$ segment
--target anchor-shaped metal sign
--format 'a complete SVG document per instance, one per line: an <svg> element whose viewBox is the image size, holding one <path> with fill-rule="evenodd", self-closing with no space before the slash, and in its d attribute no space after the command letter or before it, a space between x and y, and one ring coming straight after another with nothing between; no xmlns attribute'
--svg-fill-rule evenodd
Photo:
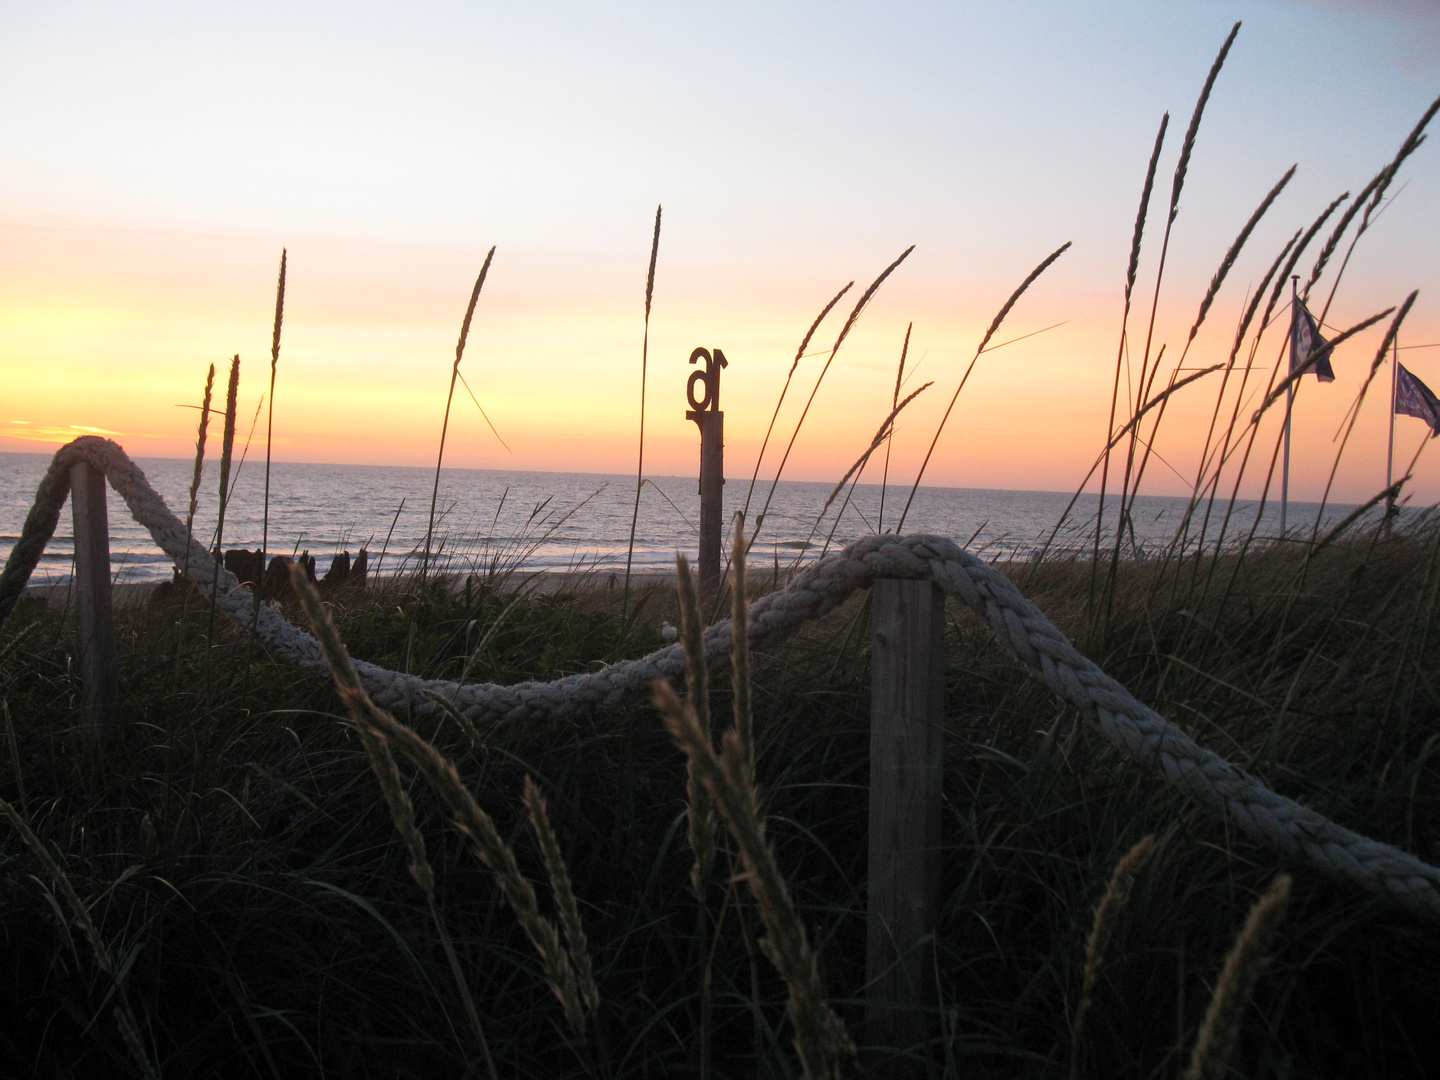
<svg viewBox="0 0 1440 1080"><path fill-rule="evenodd" d="M716 349L713 353L703 348L695 348L688 362L693 365L703 359L705 366L691 373L687 383L687 395L691 410L687 414L687 419L701 423L700 412L719 411L720 369L729 366L722 350ZM697 398L697 382L702 390Z"/></svg>

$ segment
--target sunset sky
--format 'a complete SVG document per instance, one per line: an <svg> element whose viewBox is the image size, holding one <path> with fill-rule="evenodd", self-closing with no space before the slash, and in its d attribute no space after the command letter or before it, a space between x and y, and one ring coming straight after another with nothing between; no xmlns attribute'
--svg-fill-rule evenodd
<svg viewBox="0 0 1440 1080"><path fill-rule="evenodd" d="M786 477L838 480L888 413L902 338L913 320L908 389L936 381L900 419L891 471L909 481L991 317L1033 266L1067 240L1074 245L1019 301L994 341L1045 331L981 357L934 455L927 484L1073 490L1103 444L1130 241L1148 157L1162 113L1171 112L1129 329L1136 363L1143 347L1172 174L1197 93L1233 21L1244 23L1204 116L1174 226L1153 342L1177 360L1207 284L1244 221L1290 164L1300 168L1242 253L1184 362L1190 368L1224 361L1247 297L1286 240L1343 191L1363 188L1440 92L1440 6L1428 0L1271 0L1267 2L709 3L61 3L0 2L0 450L47 452L80 433L107 433L135 456L189 456L206 365L242 356L242 433L267 389L275 280L282 246L289 249L289 284L274 406L277 460L433 465L460 318L487 249L497 246L461 369L510 450L495 439L462 387L457 392L445 460L456 467L622 472L636 468L645 277L656 204L665 206L650 330L646 472L692 473L699 441L684 417L687 359L696 345L725 350L726 472L747 477L800 338L823 304L850 279L857 285L816 335L812 353L832 343L855 296L908 245L917 247L876 296L820 387ZM1352 256L1325 322L1342 329L1421 290L1399 338L1405 365L1440 392L1440 119ZM1335 437L1376 355L1384 323L1341 347L1330 386L1306 378L1296 403L1293 496L1318 498L1336 455ZM1146 490L1188 493L1220 378L1212 374L1176 395L1165 417ZM1336 496L1359 501L1383 487L1389 366L1367 396L1337 476ZM787 439L825 355L802 360L778 428ZM1440 501L1440 444L1420 456L1414 499ZM1251 379L1267 380L1285 337L1282 318L1263 341ZM1397 418L1397 457L1408 462L1428 432L1421 420ZM1318 315L1339 269L1339 254L1311 297ZM1297 267L1308 276L1319 240Z"/></svg>

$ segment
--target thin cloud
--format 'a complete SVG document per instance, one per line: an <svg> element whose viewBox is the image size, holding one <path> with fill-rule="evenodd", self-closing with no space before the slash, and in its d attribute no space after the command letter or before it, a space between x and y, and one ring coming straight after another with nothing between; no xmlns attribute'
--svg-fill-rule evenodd
<svg viewBox="0 0 1440 1080"><path fill-rule="evenodd" d="M1405 44L1395 57L1396 64L1404 70L1417 74L1433 72L1437 67L1437 54L1440 50L1440 4L1433 0L1295 0L1300 7L1325 9L1356 14L1386 21L1405 35Z"/></svg>

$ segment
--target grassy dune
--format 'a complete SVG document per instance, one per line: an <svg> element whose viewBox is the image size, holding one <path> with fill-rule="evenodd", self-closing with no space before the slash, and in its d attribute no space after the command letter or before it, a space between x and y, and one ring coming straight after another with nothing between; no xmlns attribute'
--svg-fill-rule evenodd
<svg viewBox="0 0 1440 1080"><path fill-rule="evenodd" d="M5 1058L12 1075L135 1074L139 1069L116 1020L117 985L160 1074L386 1076L487 1074L441 943L359 738L327 684L295 675L225 628L206 639L206 616L173 600L122 610L120 742L99 761L86 753L79 726L71 633L61 612L31 604L4 628L0 687L9 726L0 792L35 831L82 902L120 977L102 971L54 876L12 830L3 847ZM1285 866L1106 747L1026 673L969 614L949 611L945 844L933 1060L938 1075L1037 1076L1066 1073L1092 912L1117 861L1146 834L1157 839L1115 921L1077 1049L1080 1075L1179 1075L1221 967L1249 906ZM469 728L449 719L417 727L447 757L535 882L548 880L520 795L526 775L538 783L578 897L601 1003L583 1040L571 1030L491 872L472 857L431 789L400 768L435 875L435 897L500 1075L700 1075L698 1032L708 1029L710 1076L792 1075L785 987L759 949L760 917L732 876L737 856L723 833L704 909L691 890L685 762L650 704L632 709L575 723ZM1307 560L1287 545L1222 558L1207 594L1189 586L1194 559L1122 564L1105 618L1090 604L1091 565L1057 562L1016 570L1021 587L1086 650L1146 701L1279 789L1357 829L1435 860L1440 817L1440 705L1433 681L1440 526L1427 517L1410 528L1338 541ZM860 598L752 664L758 780L773 849L819 952L827 994L856 1034L863 976L868 689L866 603ZM1295 866L1294 898L1243 1024L1237 1059L1248 1076L1423 1076L1440 1053L1430 1005L1439 953L1434 928ZM616 593L600 588L523 601L483 588L448 592L434 585L336 596L335 621L355 655L424 675L456 677L482 635L489 639L471 675L505 682L581 670L657 647L661 619L680 620L667 589L631 596L639 616L623 622ZM716 727L728 726L730 690L712 689Z"/></svg>

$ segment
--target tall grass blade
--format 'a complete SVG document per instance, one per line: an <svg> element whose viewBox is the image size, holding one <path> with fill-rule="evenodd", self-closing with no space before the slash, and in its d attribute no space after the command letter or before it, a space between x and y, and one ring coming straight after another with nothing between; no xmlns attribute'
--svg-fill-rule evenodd
<svg viewBox="0 0 1440 1080"><path fill-rule="evenodd" d="M1071 242L1067 241L1043 260L1026 278L1010 296L990 324L964 374L940 422L913 484L896 528L897 533L903 530L904 522L932 455L957 400L985 347L1015 304L1037 278L1071 246Z"/></svg>
<svg viewBox="0 0 1440 1080"><path fill-rule="evenodd" d="M1221 264L1212 278L1190 331L1180 359L1171 375L1172 385L1183 366L1189 350L1220 288L1254 229L1295 173L1297 166L1292 165L1266 195L1238 234L1223 258ZM1165 408L1164 404L1156 415L1149 438L1145 440L1145 453L1135 474L1129 495L1130 505L1122 505L1122 520L1127 520L1152 454Z"/></svg>
<svg viewBox="0 0 1440 1080"><path fill-rule="evenodd" d="M260 580L253 584L258 602L264 599L265 561L268 557L268 517L272 456L273 430L273 403L283 320L288 249L283 248L277 285L275 310L273 324L266 440L266 454L262 522L261 567ZM259 602L255 607L257 621L259 612Z"/></svg>
<svg viewBox="0 0 1440 1080"><path fill-rule="evenodd" d="M1080 1040L1086 1015L1092 1004L1095 984L1119 915L1128 901L1135 877L1153 848L1155 837L1151 834L1144 837L1132 847L1116 866L1107 883L1106 889L1096 908L1090 933L1086 942L1082 986L1071 1027L1070 1080L1078 1080Z"/></svg>
<svg viewBox="0 0 1440 1080"><path fill-rule="evenodd" d="M212 548L218 572L212 578L207 634L207 645L212 644L216 615L216 599L218 595L219 577L218 568L223 565L223 536L229 489L229 477L233 455L240 367L240 359L238 354L233 357L227 386L226 407L223 431L219 483L219 504L217 514L217 522ZM206 654L213 658L213 650ZM212 669L207 662L207 673Z"/></svg>
<svg viewBox="0 0 1440 1080"><path fill-rule="evenodd" d="M490 430L497 440L506 451L513 455L513 451L508 445L500 434L470 386L463 372L458 372L459 382L466 391Z"/></svg>
<svg viewBox="0 0 1440 1080"><path fill-rule="evenodd" d="M1333 213L1350 195L1346 191L1327 206L1297 241L1292 241L1287 259L1284 248L1276 261L1284 260L1284 267L1277 276L1273 265L1265 280L1275 279L1268 302L1249 352L1239 387L1235 395L1230 420L1214 458L1215 463L1211 473L1210 490L1201 531L1202 538L1207 534L1209 522L1225 466L1241 445L1237 435L1241 430L1238 422L1249 380L1249 373L1259 348L1261 338L1271 324L1271 318L1284 284L1303 253ZM1256 302L1267 286L1262 282L1237 334L1237 346L1252 321ZM1256 433L1251 427L1234 488L1236 497ZM1216 545L1223 543L1231 515L1227 509ZM1202 454L1202 473L1207 466ZM1273 388L1273 375L1266 392ZM1232 348L1232 361L1237 350Z"/></svg>
<svg viewBox="0 0 1440 1080"><path fill-rule="evenodd" d="M1179 211L1179 204L1200 124L1215 82L1241 26L1238 20L1228 35L1210 69L1195 106L1182 145L1172 182L1172 191L1152 295L1152 302L1134 403L1134 412L1138 412L1151 391L1154 377L1151 367L1151 357L1158 306L1173 226ZM1119 558L1120 541L1127 523L1126 515L1139 436L1138 429L1132 429L1121 487L1121 513L1117 525L1116 542L1109 581L1113 582L1115 561ZM1158 369L1160 359L1157 355L1154 366Z"/></svg>
<svg viewBox="0 0 1440 1080"><path fill-rule="evenodd" d="M731 677L733 700L734 725L748 782L754 783L755 746L750 676L749 617L746 562L747 545L744 530L745 521L743 512L735 515L732 549L733 582L732 591L732 664Z"/></svg>
<svg viewBox="0 0 1440 1080"><path fill-rule="evenodd" d="M446 954L451 973L491 1080L498 1078L483 1026L448 929L439 911L436 900L434 871L428 859L426 845L417 825L413 804L405 788L388 742L371 728L358 724L356 730L366 751L394 825L410 856L409 872L425 897L431 918Z"/></svg>
<svg viewBox="0 0 1440 1080"><path fill-rule="evenodd" d="M1259 342L1258 336L1250 351L1235 397L1234 413L1215 456L1211 454L1225 397L1238 356L1261 300L1280 266L1301 236L1298 229L1277 255L1256 289L1238 325L1209 421L1190 498L1179 533L1181 548L1188 537L1189 526L1203 496L1202 491L1208 487L1212 495L1206 502L1205 512L1199 532L1198 545L1203 546L1207 532L1215 487L1204 481L1212 461L1218 459L1223 462L1248 382L1249 373ZM1218 485L1219 475L1217 470L1212 485Z"/></svg>
<svg viewBox="0 0 1440 1080"><path fill-rule="evenodd" d="M88 905L83 902L65 870L31 828L27 820L7 801L0 799L0 808L43 867L54 886L59 890L74 919L90 945L96 964L110 981L116 998L115 1017L123 1042L143 1076L150 1080L159 1080L160 1073L142 1039L140 1027L130 1006L125 991L125 969L120 966L95 922Z"/></svg>
<svg viewBox="0 0 1440 1080"><path fill-rule="evenodd" d="M1167 132L1170 115L1168 111L1162 115L1162 120L1156 135L1147 167L1142 193L1133 230L1124 294L1126 309L1128 311L1137 274L1143 239L1159 158ZM1122 335L1124 330L1122 321Z"/></svg>
<svg viewBox="0 0 1440 1080"><path fill-rule="evenodd" d="M1183 143L1173 180L1169 214L1169 219L1172 223L1178 213L1179 201L1202 116L1219 73L1242 25L1238 20L1233 26L1214 61L1196 103Z"/></svg>
<svg viewBox="0 0 1440 1080"><path fill-rule="evenodd" d="M680 634L687 661L687 703L699 728L708 740L712 728L709 707L708 667L704 655L703 634L704 628L697 594L687 559L677 553L677 582L681 623ZM714 863L716 826L711 795L700 779L694 763L690 762L687 771L687 811L688 837L694 858L690 879L693 892L703 909Z"/></svg>
<svg viewBox="0 0 1440 1080"><path fill-rule="evenodd" d="M1202 1024L1195 1048L1183 1080L1222 1080L1229 1075L1229 1062L1240 1027L1241 1018L1267 960L1266 954L1287 909L1291 891L1291 877L1282 873L1253 907L1226 961Z"/></svg>
<svg viewBox="0 0 1440 1080"><path fill-rule="evenodd" d="M628 603L632 562L640 501L643 484L643 464L645 433L646 389L648 370L648 326L651 312L654 281L661 227L662 205L657 205L649 264L647 275L645 297L644 329L642 343L642 372L640 402L639 444L637 462L637 479L628 546L622 605L622 615L628 611Z"/></svg>
<svg viewBox="0 0 1440 1080"><path fill-rule="evenodd" d="M867 448L845 473L824 502L821 513L822 517L851 477L864 468L869 459L880 445L888 443L892 432L895 419L918 396L933 385L933 380L924 384L895 405L879 427Z"/></svg>
<svg viewBox="0 0 1440 1080"><path fill-rule="evenodd" d="M1266 195L1246 223L1230 247L1212 279L1200 306L1196 319L1189 332L1187 343L1195 338L1216 295L1254 229L1267 211L1295 174L1297 166L1293 164Z"/></svg>
<svg viewBox="0 0 1440 1080"><path fill-rule="evenodd" d="M1129 261L1127 268L1121 329L1112 386L1112 394L1106 432L1107 444L1102 456L1100 485L1095 527L1094 560L1092 564L1091 593L1093 602L1094 572L1099 563L1103 531L1103 518L1109 478L1111 441L1114 432L1122 367L1128 352L1128 322L1146 221L1159 159L1171 115L1167 112L1163 114L1148 164L1140 202L1133 231ZM1070 511L1068 506L1056 526L1057 531ZM1090 480L1088 475L1081 488Z"/></svg>
<svg viewBox="0 0 1440 1080"><path fill-rule="evenodd" d="M855 1069L856 1050L843 1024L826 1001L817 958L766 836L756 791L748 777L738 732L727 730L718 755L689 703L682 704L666 682L656 679L653 696L671 734L723 816L741 854L746 881L756 901L768 935L759 944L785 981L789 991L787 1011L795 1031L795 1045L806 1080L840 1080Z"/></svg>
<svg viewBox="0 0 1440 1080"><path fill-rule="evenodd" d="M1361 406L1372 382L1388 355L1402 324L1418 296L1418 289L1409 294L1396 313L1390 324L1364 381L1351 407L1321 500L1322 509L1327 504L1344 450L1358 418ZM1311 539L1319 533L1320 521L1318 514Z"/></svg>
<svg viewBox="0 0 1440 1080"><path fill-rule="evenodd" d="M576 1036L584 1037L588 1014L570 962L555 925L540 913L534 889L521 873L513 852L500 835L491 817L482 809L461 780L453 764L425 739L375 704L364 689L329 614L303 568L291 566L291 580L324 653L339 694L357 726L368 729L408 759L424 777L452 814L455 827L469 840L477 857L494 872L501 891L541 960L542 971Z"/></svg>
<svg viewBox="0 0 1440 1080"><path fill-rule="evenodd" d="M186 520L186 529L187 539L193 539L193 524L198 504L198 496L203 474L208 424L210 414L215 372L215 364L209 364L201 405L194 466L189 494L189 502ZM186 565L182 567L182 573L188 572L188 552Z"/></svg>
<svg viewBox="0 0 1440 1080"><path fill-rule="evenodd" d="M1402 143L1395 156L1370 182L1346 214L1313 270L1304 292L1307 301L1311 285L1317 280L1340 235L1363 203L1364 209L1362 217L1332 284L1330 293L1317 321L1323 324L1353 252L1360 238L1367 230L1387 190L1404 163L1420 146L1426 138L1425 129L1440 109L1440 96L1431 104Z"/></svg>
<svg viewBox="0 0 1440 1080"><path fill-rule="evenodd" d="M872 283L858 300L842 328L819 374L793 431L766 496L765 503L757 517L751 539L752 544L764 524L769 506L786 464L816 395L836 355L865 308L884 282L914 250L915 245L911 245L894 260Z"/></svg>
<svg viewBox="0 0 1440 1080"><path fill-rule="evenodd" d="M446 403L436 469L421 571L421 581L428 575L439 485L449 418L455 386L475 308L496 248L492 246L487 254L472 291L457 343L450 384Z"/></svg>
<svg viewBox="0 0 1440 1080"><path fill-rule="evenodd" d="M579 906L557 836L550 821L544 798L531 777L526 775L523 797L539 846L542 858L555 900L555 906L565 938L566 948L576 976L577 990L587 1013L593 1015L600 1005L599 993L595 983L588 941L579 912Z"/></svg>
<svg viewBox="0 0 1440 1080"><path fill-rule="evenodd" d="M794 375L816 330L836 304L855 284L852 280L838 292L824 307L814 320L802 339L786 378L763 440L761 449L757 457L742 513L747 514L761 465L780 410Z"/></svg>
<svg viewBox="0 0 1440 1080"><path fill-rule="evenodd" d="M896 382L892 394L892 415L899 403L899 393L902 385L910 338L914 322L909 322L902 346L902 351L897 368ZM887 441L884 467L882 473L882 482L876 532L884 533L884 516L886 496L888 488L888 474L893 440Z"/></svg>

